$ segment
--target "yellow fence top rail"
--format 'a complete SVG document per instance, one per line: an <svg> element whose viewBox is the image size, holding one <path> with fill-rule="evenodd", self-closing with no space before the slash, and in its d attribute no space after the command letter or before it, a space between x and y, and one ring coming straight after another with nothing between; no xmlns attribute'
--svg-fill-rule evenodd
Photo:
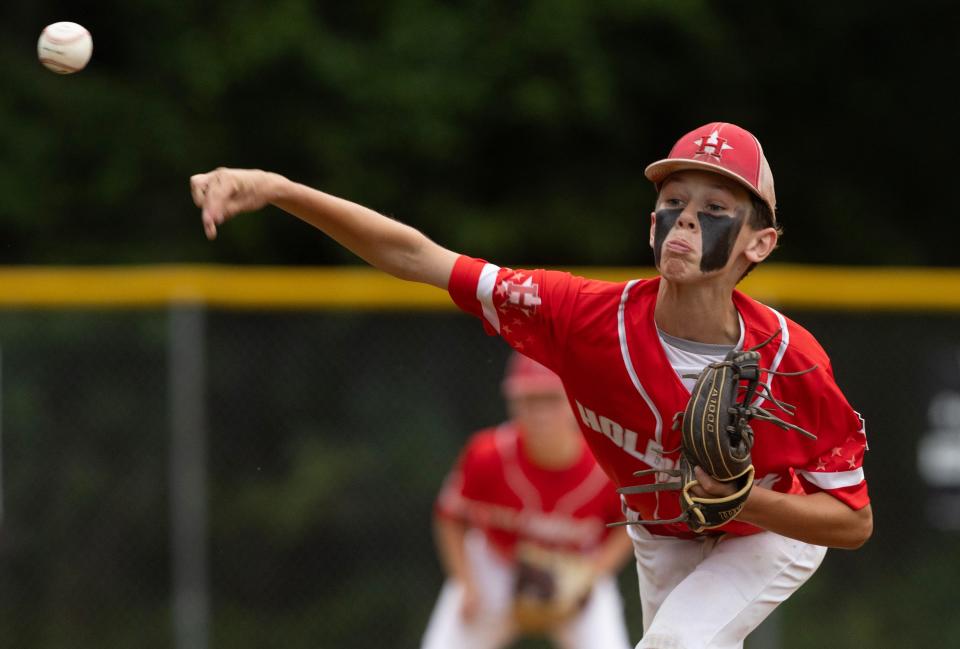
<svg viewBox="0 0 960 649"><path fill-rule="evenodd" d="M238 267L207 265L161 265L155 266L73 267L0 267L0 308L81 308L104 307L150 308L179 303L197 303L219 308L252 309L327 309L442 310L455 308L444 290L399 280L367 267L296 268L292 267ZM741 289L762 302L789 308L843 310L960 311L960 268L853 268L770 264L755 270L741 285ZM654 276L653 268L565 268L585 277L617 281Z"/></svg>

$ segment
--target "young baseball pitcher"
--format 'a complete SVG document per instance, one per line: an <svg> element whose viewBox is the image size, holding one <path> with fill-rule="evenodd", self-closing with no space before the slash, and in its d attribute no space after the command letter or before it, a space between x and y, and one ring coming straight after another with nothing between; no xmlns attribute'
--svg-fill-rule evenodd
<svg viewBox="0 0 960 649"><path fill-rule="evenodd" d="M867 445L863 420L848 403L834 379L829 358L810 333L787 317L735 290L739 279L774 252L779 235L773 177L758 139L733 123L706 123L680 138L666 158L649 165L644 173L658 191L649 231L659 277L612 284L554 271L509 269L447 250L414 229L358 205L259 170L220 169L191 177L191 189L209 239L228 218L271 203L314 225L376 267L398 277L445 288L459 307L480 318L488 333L501 335L512 347L558 373L587 443L623 496L623 511L634 546L643 612L643 648L735 648L778 605L805 583L820 565L827 547L858 548L872 535L872 516L862 464Z"/></svg>
<svg viewBox="0 0 960 649"><path fill-rule="evenodd" d="M474 433L445 482L434 508L437 546L448 577L434 610L421 649L497 649L508 645L519 635L545 635L563 649L629 649L622 604L614 577L631 553L631 541L623 529L610 529L607 524L621 519L620 498L584 442L558 376L544 366L516 352L509 359L502 389L510 417L504 424Z"/></svg>

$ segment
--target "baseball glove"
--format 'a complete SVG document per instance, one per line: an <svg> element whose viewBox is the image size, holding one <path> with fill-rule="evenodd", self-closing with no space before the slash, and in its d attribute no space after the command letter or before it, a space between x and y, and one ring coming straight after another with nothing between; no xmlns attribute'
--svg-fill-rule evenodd
<svg viewBox="0 0 960 649"><path fill-rule="evenodd" d="M754 483L754 469L750 455L755 436L749 422L754 419L770 422L784 429L793 430L813 439L814 435L790 423L752 402L756 396L761 396L785 414L794 415L796 408L773 397L768 383L760 381L762 375L796 376L813 370L816 366L797 372L778 372L761 368L758 348L768 344L779 332L748 351L731 351L722 362L712 363L698 376L685 411L675 414L673 428L681 428L681 454L676 469L649 469L636 472L635 477L664 474L680 480L619 488L620 494L631 494L680 490L681 513L677 518L662 520L643 520L613 524L664 524L684 522L694 533L718 527L735 518L741 511ZM693 471L697 465L717 481L734 484L735 492L725 497L711 498L694 495L692 489L699 484Z"/></svg>
<svg viewBox="0 0 960 649"><path fill-rule="evenodd" d="M588 600L593 586L593 573L586 558L578 554L548 549L528 543L518 545L517 556L517 568L512 611L517 630L524 634L541 635L567 621L581 611Z"/></svg>

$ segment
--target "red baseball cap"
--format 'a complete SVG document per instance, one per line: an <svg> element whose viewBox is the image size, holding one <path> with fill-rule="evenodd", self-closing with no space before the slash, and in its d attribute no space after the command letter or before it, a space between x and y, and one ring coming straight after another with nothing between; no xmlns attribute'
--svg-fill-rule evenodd
<svg viewBox="0 0 960 649"><path fill-rule="evenodd" d="M735 180L764 201L770 208L775 220L776 204L773 176L758 139L745 129L730 123L714 122L695 129L678 140L666 158L650 164L645 171L645 176L655 184L658 192L663 181L672 173L689 169L711 171Z"/></svg>
<svg viewBox="0 0 960 649"><path fill-rule="evenodd" d="M564 391L563 383L558 375L541 364L515 351L508 360L504 379L501 385L503 393L506 398L514 398L539 393Z"/></svg>

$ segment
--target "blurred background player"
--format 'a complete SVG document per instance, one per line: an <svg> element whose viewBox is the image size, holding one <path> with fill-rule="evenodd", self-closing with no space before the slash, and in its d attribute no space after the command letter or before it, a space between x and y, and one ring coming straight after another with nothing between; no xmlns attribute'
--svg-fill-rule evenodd
<svg viewBox="0 0 960 649"><path fill-rule="evenodd" d="M621 518L620 501L615 489L586 446L557 375L540 364L516 352L509 359L502 389L510 419L497 427L479 431L471 437L440 492L435 508L435 527L438 549L447 577L424 636L422 649L492 649L503 647L522 634L543 634L563 649L628 649L629 645L615 574L631 553L631 541L621 528L610 530L605 524Z"/></svg>

